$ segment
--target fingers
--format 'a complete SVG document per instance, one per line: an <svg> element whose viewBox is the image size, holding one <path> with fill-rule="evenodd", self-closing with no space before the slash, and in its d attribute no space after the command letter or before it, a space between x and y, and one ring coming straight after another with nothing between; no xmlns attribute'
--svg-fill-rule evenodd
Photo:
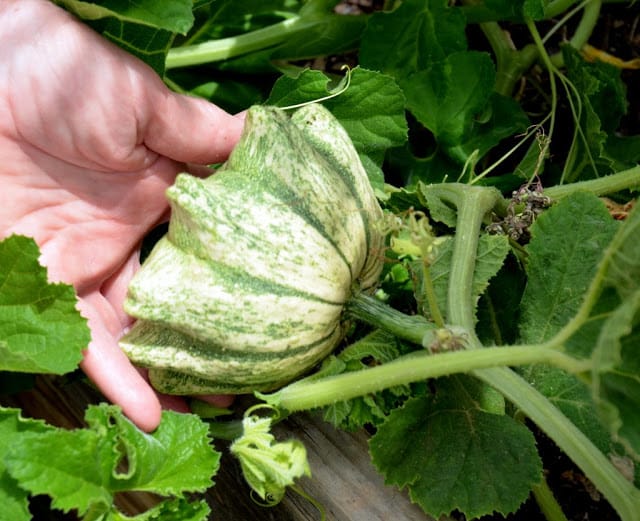
<svg viewBox="0 0 640 521"><path fill-rule="evenodd" d="M231 115L214 105L204 100L178 94L163 89L150 93L150 118L144 130L144 144L154 152L184 163L207 164L224 161L228 156L240 137L244 123L244 118Z"/></svg>
<svg viewBox="0 0 640 521"><path fill-rule="evenodd" d="M193 398L203 401L216 407L223 408L229 407L233 402L236 396L230 395L198 395Z"/></svg>
<svg viewBox="0 0 640 521"><path fill-rule="evenodd" d="M124 414L141 429L150 433L159 425L161 417L161 404L154 391L118 346L112 329L117 329L115 320L105 320L101 313L107 304L102 295L96 293L82 299L79 306L83 315L87 318L92 335L92 339L80 365L83 370L110 402L120 406Z"/></svg>

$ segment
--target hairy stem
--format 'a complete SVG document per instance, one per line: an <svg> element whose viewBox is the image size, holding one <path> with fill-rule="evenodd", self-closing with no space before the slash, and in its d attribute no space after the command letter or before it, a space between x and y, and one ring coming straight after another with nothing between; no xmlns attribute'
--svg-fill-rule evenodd
<svg viewBox="0 0 640 521"><path fill-rule="evenodd" d="M432 355L427 351L411 353L388 363L359 371L351 372L319 379L299 380L270 395L265 396L268 402L289 412L293 412L321 407L384 390L391 387L459 373L464 373L491 367L526 365L534 363L543 363L550 364L571 372L582 372L588 369L588 362L578 360L555 349L541 346L524 346L496 347L448 352Z"/></svg>
<svg viewBox="0 0 640 521"><path fill-rule="evenodd" d="M640 166L636 166L626 170L613 174L594 179L550 187L545 189L543 192L554 200L559 200L576 192L585 191L601 196L639 187L640 185Z"/></svg>
<svg viewBox="0 0 640 521"><path fill-rule="evenodd" d="M560 448L585 474L597 488L607 499L618 513L623 521L640 521L640 510L636 509L640 501L640 490L636 489L631 482L627 481L609 460L591 441L585 434L541 394L520 376L507 367L476 370L473 374L498 390L551 438Z"/></svg>
<svg viewBox="0 0 640 521"><path fill-rule="evenodd" d="M346 315L385 330L404 340L420 345L431 339L437 328L435 324L428 321L423 316L414 316L405 314L385 304L376 298L362 293L358 293L350 298L345 307Z"/></svg>
<svg viewBox="0 0 640 521"><path fill-rule="evenodd" d="M447 302L447 313L446 322L451 325L459 326L470 332L475 330L474 304L472 296L473 292L473 281L478 243L481 228L484 217L496 204L500 198L499 192L495 190L467 185L451 183L433 187L436 194L444 200L454 204L458 213L454 246L449 278L452 282L449 286Z"/></svg>
<svg viewBox="0 0 640 521"><path fill-rule="evenodd" d="M272 25L244 34L232 37L209 41L198 44L184 46L171 49L167 55L165 69L169 69L214 62L236 57L254 51L274 46L285 41L294 34L306 31L315 22L302 22L299 17L293 17Z"/></svg>

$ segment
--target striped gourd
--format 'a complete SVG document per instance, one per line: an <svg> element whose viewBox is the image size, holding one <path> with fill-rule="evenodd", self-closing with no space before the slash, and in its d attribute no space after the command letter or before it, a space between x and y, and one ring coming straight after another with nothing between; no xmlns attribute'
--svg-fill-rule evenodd
<svg viewBox="0 0 640 521"><path fill-rule="evenodd" d="M342 311L353 291L366 291L376 284L382 265L380 254L383 239L374 223L382 214L353 144L336 119L319 104L307 105L291 115L274 107L252 107L247 113L244 134L224 166L205 180L181 173L167 193L172 210L168 233L159 241L130 284L124 309L139 320L120 343L132 362L150 369L150 381L158 390L172 394L239 393L274 389L308 370L335 348L343 335Z"/></svg>

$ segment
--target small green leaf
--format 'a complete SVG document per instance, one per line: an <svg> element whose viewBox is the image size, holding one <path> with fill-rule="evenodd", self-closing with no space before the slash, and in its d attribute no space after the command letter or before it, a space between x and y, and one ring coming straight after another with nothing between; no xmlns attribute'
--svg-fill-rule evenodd
<svg viewBox="0 0 640 521"><path fill-rule="evenodd" d="M401 84L413 73L429 68L433 63L441 61L451 53L465 50L467 46L465 31L465 20L461 11L446 7L447 2L441 1L408 0L402 2L398 8L390 12L375 13L369 21L362 38L360 54L360 62L363 67L391 74Z"/></svg>
<svg viewBox="0 0 640 521"><path fill-rule="evenodd" d="M613 173L614 160L606 149L608 137L617 130L622 117L626 112L627 105L624 85L620 77L620 71L612 65L600 62L589 63L570 45L564 45L563 55L567 68L567 75L575 88L576 98L573 102L576 106L580 131L575 137L574 145L569 153L567 172L563 181L568 182Z"/></svg>
<svg viewBox="0 0 640 521"><path fill-rule="evenodd" d="M386 150L404 143L407 137L407 124L404 112L404 98L400 89L391 77L358 67L351 71L348 89L341 91L346 84L346 78L333 88L329 88L330 79L323 72L312 70L305 70L295 77L283 76L277 80L265 104L283 107L314 101L339 91L339 95L323 101L322 104L331 111L348 133L359 155L373 185L381 191L383 187L383 175L380 168Z"/></svg>
<svg viewBox="0 0 640 521"><path fill-rule="evenodd" d="M341 401L327 407L324 412L324 418L343 430L354 431L366 425L376 425L383 421L390 411L410 395L409 386L396 386L381 392L346 401ZM401 354L397 338L390 334L381 330L375 330L347 347L336 356L336 361L341 364L341 370L333 373L334 374L350 371L356 371L374 365L385 363L395 359Z"/></svg>
<svg viewBox="0 0 640 521"><path fill-rule="evenodd" d="M33 239L15 235L0 241L0 369L21 372L61 374L75 370L82 357L82 350L86 348L90 340L90 333L85 320L76 309L77 299L74 289L69 285L48 283L46 270L38 263L39 251Z"/></svg>
<svg viewBox="0 0 640 521"><path fill-rule="evenodd" d="M608 426L615 439L623 444L636 460L640 461L640 418L638 414L640 407L640 333L640 290L636 290L634 294L630 295L607 319L598 338L593 357L596 362L594 371L592 388L604 423Z"/></svg>
<svg viewBox="0 0 640 521"><path fill-rule="evenodd" d="M497 235L482 235L479 240L472 292L473 302L477 303L479 297L486 289L490 281L500 269L509 251L509 245L506 237ZM446 309L450 281L449 277L454 243L453 238L445 238L436 249L436 257L430 268L431 276L438 303L440 309ZM416 274L420 273L419 265L417 260L414 269Z"/></svg>
<svg viewBox="0 0 640 521"><path fill-rule="evenodd" d="M527 497L532 487L540 481L542 470L533 435L525 426L508 416L485 412L467 391L474 388L466 377L454 377L436 381L438 390L433 397L415 397L408 400L403 407L393 411L371 439L370 446L373 462L384 476L386 483L409 488L411 499L435 517L460 509L469 519L496 511L504 514L515 511Z"/></svg>
<svg viewBox="0 0 640 521"><path fill-rule="evenodd" d="M50 428L41 421L21 418L19 409L9 409L0 407L0 503L2 507L0 511L0 521L28 521L32 518L28 508L28 491L20 487L18 483L7 471L4 461L7 455L15 450L14 443L23 436L33 433L44 433Z"/></svg>
<svg viewBox="0 0 640 521"><path fill-rule="evenodd" d="M454 149L468 138L475 120L486 107L491 97L495 79L495 69L492 61L488 54L474 51L461 51L447 56L443 61L435 63L432 67L414 74L402 83L407 100L407 106L420 122L434 134L438 142L449 148ZM456 158L463 161L467 158Z"/></svg>
<svg viewBox="0 0 640 521"><path fill-rule="evenodd" d="M407 125L404 114L404 98L400 89L391 77L358 67L350 72L351 76L348 88L335 97L322 102L341 123L351 138L360 154L368 155L405 143L407 135ZM274 85L266 104L283 107L299 103L310 102L341 90L344 83L328 90L329 78L319 71L306 70L295 77L282 76Z"/></svg>
<svg viewBox="0 0 640 521"><path fill-rule="evenodd" d="M210 478L217 472L220 454L210 449L207 425L195 416L176 413L172 411L164 411L162 420L158 428L150 435L143 433L114 407L103 406L88 409L85 418L91 428L104 436L111 435L118 443L112 445L120 448L121 457L129 463L125 472L120 471L113 466L108 486L114 490L145 490L164 495L174 495L186 491L202 491L214 484Z"/></svg>
<svg viewBox="0 0 640 521"><path fill-rule="evenodd" d="M130 490L143 490L162 494L181 495L187 492L203 490L212 484L211 477L217 471L219 456L209 445L208 426L194 416L164 411L160 427L150 434L143 433L124 417L117 406L102 405L89 407L85 417L90 428L69 430L48 427L21 433L11 439L11 453L7 453L4 458L9 474L21 488L33 494L48 494L52 499L52 506L63 511L77 510L81 516L88 511L115 512L114 493Z"/></svg>
<svg viewBox="0 0 640 521"><path fill-rule="evenodd" d="M528 257L527 271L528 280L522 300L520 329L522 341L526 343L542 342L549 339L575 315L582 304L585 293L595 274L597 265L619 224L611 218L604 205L595 195L579 192L564 199L539 216L531 228L531 240L527 247Z"/></svg>
<svg viewBox="0 0 640 521"><path fill-rule="evenodd" d="M161 502L147 511L132 517L124 517L118 514L111 515L104 521L202 521L206 521L210 519L211 510L205 501L190 501L184 498L176 498Z"/></svg>

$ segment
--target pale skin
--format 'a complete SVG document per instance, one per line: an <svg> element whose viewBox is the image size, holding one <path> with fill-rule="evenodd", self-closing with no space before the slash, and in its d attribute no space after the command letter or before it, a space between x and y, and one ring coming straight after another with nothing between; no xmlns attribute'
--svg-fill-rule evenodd
<svg viewBox="0 0 640 521"><path fill-rule="evenodd" d="M162 406L185 412L188 405L177 397L160 396L150 387L141 371L132 366L118 346L118 339L133 321L121 308L129 280L138 268L140 242L151 229L169 216L165 191L178 173L187 169L202 171L198 166L225 160L239 138L244 122L205 101L171 93L152 70L105 39L47 0L3 0L0 6L0 180L2 203L0 207L0 239L15 233L33 237L41 248L41 262L47 267L50 279L72 284L78 293L80 312L87 318L92 338L80 366L108 400L121 406L125 414L142 429L149 432L159 425ZM207 397L217 405L227 405L231 397Z"/></svg>

